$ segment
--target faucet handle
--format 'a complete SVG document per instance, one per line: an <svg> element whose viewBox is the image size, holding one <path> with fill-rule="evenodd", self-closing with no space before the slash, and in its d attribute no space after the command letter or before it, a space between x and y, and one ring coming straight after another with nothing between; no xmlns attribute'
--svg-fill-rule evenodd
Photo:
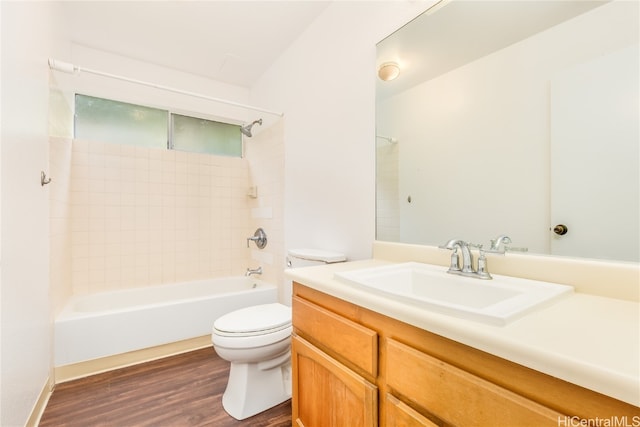
<svg viewBox="0 0 640 427"><path fill-rule="evenodd" d="M263 274L262 266L259 266L259 267L255 269L247 268L245 275L246 276L248 277L254 274L261 275Z"/></svg>
<svg viewBox="0 0 640 427"><path fill-rule="evenodd" d="M504 249L505 252L509 251L518 252L528 252L528 248L526 247L519 247L505 246Z"/></svg>
<svg viewBox="0 0 640 427"><path fill-rule="evenodd" d="M477 244L469 243L469 247L477 248L479 251L479 256L477 262L477 269L475 274L477 278L489 280L493 278L488 271L487 266L487 259L485 254L485 250L483 248L483 244Z"/></svg>
<svg viewBox="0 0 640 427"><path fill-rule="evenodd" d="M258 228L255 232L253 236L247 238L247 248L249 247L249 243L250 241L254 241L259 249L262 249L266 246L267 242L267 238L266 234L262 228Z"/></svg>
<svg viewBox="0 0 640 427"><path fill-rule="evenodd" d="M480 251L480 255L478 259L477 273L477 277L481 279L492 279L492 277L488 271L487 266L487 260L484 251L483 252L481 248Z"/></svg>

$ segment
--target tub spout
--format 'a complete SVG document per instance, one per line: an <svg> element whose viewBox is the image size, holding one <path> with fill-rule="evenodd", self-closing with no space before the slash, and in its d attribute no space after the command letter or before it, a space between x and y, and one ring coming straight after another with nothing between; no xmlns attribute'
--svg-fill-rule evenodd
<svg viewBox="0 0 640 427"><path fill-rule="evenodd" d="M253 269L247 268L246 274L244 275L248 277L252 275L261 275L263 271L261 266L257 267L259 268Z"/></svg>

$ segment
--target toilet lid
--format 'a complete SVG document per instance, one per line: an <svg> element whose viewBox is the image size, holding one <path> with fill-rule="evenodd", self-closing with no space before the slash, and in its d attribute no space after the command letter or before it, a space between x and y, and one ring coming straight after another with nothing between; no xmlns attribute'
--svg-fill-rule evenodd
<svg viewBox="0 0 640 427"><path fill-rule="evenodd" d="M291 308L282 304L277 303L252 306L237 310L224 315L217 319L213 325L216 330L223 333L242 334L258 334L262 332L271 332L291 326Z"/></svg>
<svg viewBox="0 0 640 427"><path fill-rule="evenodd" d="M297 258L313 261L319 261L327 263L333 263L346 261L346 257L343 253L331 251L314 249L288 249L288 255Z"/></svg>

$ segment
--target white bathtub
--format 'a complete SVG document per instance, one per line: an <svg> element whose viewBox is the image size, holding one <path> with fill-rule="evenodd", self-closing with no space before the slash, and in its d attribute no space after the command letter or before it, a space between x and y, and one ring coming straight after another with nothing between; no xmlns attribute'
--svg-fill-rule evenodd
<svg viewBox="0 0 640 427"><path fill-rule="evenodd" d="M237 309L253 305L277 302L277 287L251 277L231 277L150 287L73 297L67 304L55 321L54 349L55 365L57 367L210 334L214 320L224 314Z"/></svg>

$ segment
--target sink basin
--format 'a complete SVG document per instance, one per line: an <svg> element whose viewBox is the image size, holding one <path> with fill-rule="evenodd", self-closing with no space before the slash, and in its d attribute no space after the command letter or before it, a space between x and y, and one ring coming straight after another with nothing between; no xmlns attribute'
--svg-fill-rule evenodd
<svg viewBox="0 0 640 427"><path fill-rule="evenodd" d="M414 262L404 263L335 273L336 278L347 283L367 289L377 293L431 310L461 318L497 325L504 325L533 310L550 303L562 296L573 292L573 287L564 285L506 276L494 275L492 281L448 274L445 267Z"/></svg>

